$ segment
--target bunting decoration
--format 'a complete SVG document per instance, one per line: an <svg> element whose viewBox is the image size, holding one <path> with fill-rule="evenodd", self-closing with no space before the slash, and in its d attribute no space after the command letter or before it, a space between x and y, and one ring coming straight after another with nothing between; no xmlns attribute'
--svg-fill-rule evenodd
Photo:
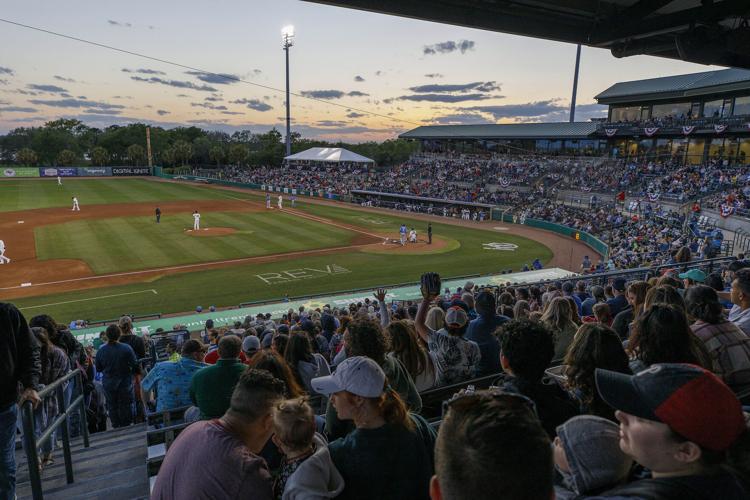
<svg viewBox="0 0 750 500"><path fill-rule="evenodd" d="M618 129L614 128L605 128L604 130L607 137L612 137L616 135ZM749 128L750 127L750 123L748 123Z"/></svg>
<svg viewBox="0 0 750 500"><path fill-rule="evenodd" d="M695 126L683 126L682 128L682 132L684 135L688 135L692 133L695 129Z"/></svg>
<svg viewBox="0 0 750 500"><path fill-rule="evenodd" d="M650 192L646 194L648 194L648 197L651 202L657 202L660 197L660 193L658 192L653 192L655 193Z"/></svg>
<svg viewBox="0 0 750 500"><path fill-rule="evenodd" d="M720 207L720 213L721 217L726 218L730 216L734 213L734 206L728 203L723 203Z"/></svg>
<svg viewBox="0 0 750 500"><path fill-rule="evenodd" d="M585 192L589 192L593 189L589 186L583 186L582 185L581 190Z"/></svg>
<svg viewBox="0 0 750 500"><path fill-rule="evenodd" d="M659 129L659 127L646 127L644 130L646 136L650 137L654 135Z"/></svg>
<svg viewBox="0 0 750 500"><path fill-rule="evenodd" d="M718 134L722 133L727 129L727 125L717 124L715 124L714 127L715 132Z"/></svg>
<svg viewBox="0 0 750 500"><path fill-rule="evenodd" d="M499 180L501 186L507 188L511 183L509 179L502 177L504 178L500 178L500 182Z"/></svg>

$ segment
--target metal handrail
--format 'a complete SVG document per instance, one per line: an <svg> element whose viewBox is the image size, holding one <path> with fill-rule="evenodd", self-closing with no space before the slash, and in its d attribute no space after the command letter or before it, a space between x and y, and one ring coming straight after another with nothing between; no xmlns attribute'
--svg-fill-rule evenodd
<svg viewBox="0 0 750 500"><path fill-rule="evenodd" d="M49 425L38 439L35 436L34 410L30 401L25 401L21 407L23 428L23 440L26 453L33 500L43 500L43 495L40 472L38 462L38 448L52 438L52 434L58 427L62 428L63 455L65 464L66 480L68 484L73 483L74 479L68 424L70 414L76 411L80 411L80 425L85 449L90 446L89 441L88 427L86 423L86 416L83 386L83 375L80 369L76 369L45 387L39 392L40 404L44 404L44 399L54 391L60 413L53 423ZM66 406L64 393L65 389L64 384L74 378L81 389L81 394L73 400Z"/></svg>

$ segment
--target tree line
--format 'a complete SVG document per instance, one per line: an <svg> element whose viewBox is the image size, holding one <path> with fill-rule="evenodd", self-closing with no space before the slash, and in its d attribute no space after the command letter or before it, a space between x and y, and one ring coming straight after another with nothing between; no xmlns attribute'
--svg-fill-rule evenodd
<svg viewBox="0 0 750 500"><path fill-rule="evenodd" d="M59 119L45 123L42 127L19 127L0 137L0 163L33 166L66 166L81 165L104 166L130 165L139 166L147 164L146 137L147 124L137 123L123 126L115 125L102 129L90 127L76 119ZM231 165L240 167L277 166L283 162L285 146L282 134L275 128L265 133L256 133L246 130L231 133L204 130L194 126L169 129L150 127L153 164L166 167L192 166L200 167ZM302 138L299 133L292 133L292 153L314 147L342 147L375 160L380 165L394 165L405 161L418 147L416 143L399 139L355 144L335 143Z"/></svg>

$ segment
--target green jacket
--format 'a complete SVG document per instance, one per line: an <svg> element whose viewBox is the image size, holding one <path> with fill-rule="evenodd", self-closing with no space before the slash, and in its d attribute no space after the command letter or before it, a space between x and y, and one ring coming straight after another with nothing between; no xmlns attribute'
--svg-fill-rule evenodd
<svg viewBox="0 0 750 500"><path fill-rule="evenodd" d="M192 377L189 392L191 400L200 409L201 419L209 419L221 417L229 407L232 393L236 384L246 367L239 359L219 359L215 364L198 370Z"/></svg>

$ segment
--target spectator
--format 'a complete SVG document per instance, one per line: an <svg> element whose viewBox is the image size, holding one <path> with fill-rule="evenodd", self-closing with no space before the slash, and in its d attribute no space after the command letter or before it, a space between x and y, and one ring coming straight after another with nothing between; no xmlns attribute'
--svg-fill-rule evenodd
<svg viewBox="0 0 750 500"><path fill-rule="evenodd" d="M242 342L242 353L244 354L246 359L245 364L249 364L249 360L261 349L260 341L257 336L253 335L247 335Z"/></svg>
<svg viewBox="0 0 750 500"><path fill-rule="evenodd" d="M310 384L312 378L328 375L331 373L330 367L322 354L312 352L311 341L305 331L299 330L291 334L284 354L284 358L294 374L297 381L311 396L315 394Z"/></svg>
<svg viewBox="0 0 750 500"><path fill-rule="evenodd" d="M37 390L41 375L40 347L30 330L22 313L11 303L0 303L0 375L0 438L0 499L7 500L15 500L16 474L15 451L16 425L18 416L18 404L22 405L27 401L31 402L33 408L37 408L40 402Z"/></svg>
<svg viewBox="0 0 750 500"><path fill-rule="evenodd" d="M549 439L534 413L533 406L525 397L494 390L466 394L451 401L441 422L435 448L435 473L430 484L430 492L432 500L494 500L500 497L506 500L548 500L553 498L553 462Z"/></svg>
<svg viewBox="0 0 750 500"><path fill-rule="evenodd" d="M405 320L399 320L390 323L386 328L390 343L391 350L387 355L395 358L402 364L413 380L417 391L421 392L439 385L440 381L437 358L434 353L428 352L420 343L412 322Z"/></svg>
<svg viewBox="0 0 750 500"><path fill-rule="evenodd" d="M582 323L581 319L579 315L577 306L575 302L571 296L564 296L563 298L567 301L570 307L571 321L578 327Z"/></svg>
<svg viewBox="0 0 750 500"><path fill-rule="evenodd" d="M565 297L571 297L575 303L577 316L582 316L582 301L580 297L574 293L574 287L573 282L567 281L562 284L562 291Z"/></svg>
<svg viewBox="0 0 750 500"><path fill-rule="evenodd" d="M553 453L556 469L562 477L562 485L555 486L555 500L566 500L594 495L625 482L632 464L632 459L621 450L619 444L619 428L613 421L591 415L580 415L572 418L557 428L557 436L554 441L554 449Z"/></svg>
<svg viewBox="0 0 750 500"><path fill-rule="evenodd" d="M495 314L496 303L494 294L488 291L482 291L477 295L476 308L479 317L470 322L464 338L477 344L480 352L480 358L479 367L476 376L484 376L499 373L501 369L499 361L499 344L493 333L496 329L511 319L506 316Z"/></svg>
<svg viewBox="0 0 750 500"><path fill-rule="evenodd" d="M207 366L205 363L201 362L206 348L198 340L190 339L183 343L181 356L177 362L165 361L157 363L149 372L141 383L144 401L148 402L151 398L150 393L156 390L156 412L161 412L172 409L192 405L189 392L192 376L199 370Z"/></svg>
<svg viewBox="0 0 750 500"><path fill-rule="evenodd" d="M581 304L591 296L587 293L586 288L586 283L583 281L577 281L576 284L576 290L575 295L581 300ZM583 315L583 311L581 311L581 315ZM590 264L588 267L591 268Z"/></svg>
<svg viewBox="0 0 750 500"><path fill-rule="evenodd" d="M712 361L711 370L737 394L741 394L750 400L750 338L736 325L725 318L715 290L703 285L696 285L691 287L686 291L685 298L686 305L689 315L696 320L691 326L692 332L703 342L711 357Z"/></svg>
<svg viewBox="0 0 750 500"><path fill-rule="evenodd" d="M750 336L750 269L741 269L734 273L734 278L731 284L731 300L734 305L730 311L728 318L742 330L746 335Z"/></svg>
<svg viewBox="0 0 750 500"><path fill-rule="evenodd" d="M284 454L284 459L274 485L274 494L277 499L287 500L313 498L332 498L337 496L344 490L344 482L341 475L333 464L325 438L315 432L315 416L312 408L302 397L278 402L273 411L274 442Z"/></svg>
<svg viewBox="0 0 750 500"><path fill-rule="evenodd" d="M306 393L296 380L290 368L282 356L272 350L265 350L257 352L249 362L249 368L269 371L274 377L284 382L286 396L292 399L303 396Z"/></svg>
<svg viewBox="0 0 750 500"><path fill-rule="evenodd" d="M126 315L120 318L118 324L122 333L119 342L130 346L136 355L136 359L140 361L141 359L146 358L146 349L144 339L133 332L132 319ZM141 398L142 388L141 389L142 367L138 364L133 379L133 398L135 402L135 421L140 423L145 417L145 409Z"/></svg>
<svg viewBox="0 0 750 500"><path fill-rule="evenodd" d="M134 375L139 371L139 365L135 353L130 345L118 342L122 332L119 326L112 324L107 327L106 332L108 342L97 351L96 358L96 369L103 374L102 379L102 384L105 394L107 410L113 427L120 427L132 425L134 415Z"/></svg>
<svg viewBox="0 0 750 500"><path fill-rule="evenodd" d="M211 365L215 364L220 358L220 354L218 349L218 345L223 337L222 335L217 335L212 341L215 347L206 354L205 355L202 361L206 364ZM241 348L239 355L239 360L244 364L248 364L248 358Z"/></svg>
<svg viewBox="0 0 750 500"><path fill-rule="evenodd" d="M496 332L501 348L501 364L505 373L494 384L506 391L524 395L534 402L539 419L550 437L554 437L556 427L577 413L574 403L558 385L544 383L542 379L554 355L554 336L550 329L542 323L525 320L513 320L500 327Z"/></svg>
<svg viewBox="0 0 750 500"><path fill-rule="evenodd" d="M195 411L190 412L190 417L186 412L186 419L209 419L221 417L229 408L234 388L246 367L241 362L239 358L242 343L238 337L232 335L221 338L218 349L220 358L215 364L198 370L192 377L189 391L190 399L199 411L199 417Z"/></svg>
<svg viewBox="0 0 750 500"><path fill-rule="evenodd" d="M524 319L529 317L530 312L530 308L529 303L525 300L518 300L515 304L513 308L513 319Z"/></svg>
<svg viewBox="0 0 750 500"><path fill-rule="evenodd" d="M433 470L433 453L435 434L427 422L418 415L410 413L397 392L389 385L384 372L375 360L361 356L353 356L342 362L333 375L313 379L312 386L319 393L331 395L331 400L341 418L354 421L355 430L346 436L330 443L329 448L334 463L344 477L345 487L339 499L428 499L428 486Z"/></svg>
<svg viewBox="0 0 750 500"><path fill-rule="evenodd" d="M628 306L615 316L612 326L612 329L617 333L621 340L626 340L629 336L630 325L635 318L639 316L644 304L646 295L650 287L646 281L637 281L628 284L626 295Z"/></svg>
<svg viewBox="0 0 750 500"><path fill-rule="evenodd" d="M614 319L611 315L609 305L605 303L599 303L594 305L593 310L594 314L593 317L588 317L584 318L584 322L587 323L596 322L611 328Z"/></svg>
<svg viewBox="0 0 750 500"><path fill-rule="evenodd" d="M598 303L607 302L604 293L604 288L600 286L596 285L591 288L591 296L582 301L582 316L589 316L593 315L593 306Z"/></svg>
<svg viewBox="0 0 750 500"><path fill-rule="evenodd" d="M672 286L666 285L657 285L649 290L646 295L643 308L644 311L649 310L655 305L659 304L672 305L684 312L687 313L683 297L680 294L677 289Z"/></svg>
<svg viewBox="0 0 750 500"><path fill-rule="evenodd" d="M612 283L612 289L613 297L606 302L610 307L610 311L613 317L616 317L618 313L627 307L628 303L625 295L626 287L626 280L623 278L616 278Z"/></svg>
<svg viewBox="0 0 750 500"><path fill-rule="evenodd" d="M595 387L594 372L596 368L606 369L623 373L631 373L628 363L628 357L617 335L609 328L602 324L588 323L579 328L565 358L565 375L567 379L567 386L579 404L580 412L586 414L592 414L615 421L614 410L601 400ZM603 307L609 307L605 304L599 305Z"/></svg>
<svg viewBox="0 0 750 500"><path fill-rule="evenodd" d="M633 322L633 331L628 346L628 352L631 358L630 367L632 371L636 373L656 363L691 363L711 369L712 361L704 344L691 332L685 313L677 306L665 304L654 304Z"/></svg>
<svg viewBox="0 0 750 500"><path fill-rule="evenodd" d="M713 374L697 366L681 364L656 364L649 369L634 376L603 370L596 370L597 387L603 399L617 410L616 414L620 424L620 448L637 462L652 471L652 478L638 480L603 493L600 497L613 499L644 498L688 498L747 499L750 493L742 480L748 477L750 436L740 404L735 395Z"/></svg>
<svg viewBox="0 0 750 500"><path fill-rule="evenodd" d="M445 311L439 307L435 306L429 309L427 315L425 319L425 323L429 329L437 331L443 328L445 316Z"/></svg>
<svg viewBox="0 0 750 500"><path fill-rule="evenodd" d="M568 347L572 341L578 326L572 321L571 316L572 310L568 301L562 297L555 297L547 306L541 318L542 322L550 329L554 336L554 355L550 363L554 365L560 364L565 356Z"/></svg>
<svg viewBox="0 0 750 500"><path fill-rule="evenodd" d="M272 500L273 496L271 475L264 460L258 455L273 433L272 409L283 397L284 390L283 383L264 370L247 369L233 385L230 403L225 413L217 419L194 423L181 432L168 451L159 471L151 496L155 500L164 500L192 498L212 498ZM203 370L215 370L220 362Z"/></svg>
<svg viewBox="0 0 750 500"><path fill-rule="evenodd" d="M289 335L285 333L281 333L275 334L267 333L265 338L271 338L271 345L274 351L283 356L286 350L286 347L289 341Z"/></svg>

